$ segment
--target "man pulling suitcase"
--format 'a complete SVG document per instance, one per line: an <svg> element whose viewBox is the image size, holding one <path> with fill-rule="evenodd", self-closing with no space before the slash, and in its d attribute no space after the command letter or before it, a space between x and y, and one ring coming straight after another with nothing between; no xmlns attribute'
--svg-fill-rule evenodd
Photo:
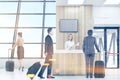
<svg viewBox="0 0 120 80"><path fill-rule="evenodd" d="M86 77L87 79L90 75L90 78L93 78L93 68L94 62L93 64L94 60L95 52L94 47L96 47L97 51L100 52L100 51L97 45L96 38L92 36L93 32L92 30L88 30L88 36L84 38L83 45L83 51L85 55L86 67Z"/></svg>

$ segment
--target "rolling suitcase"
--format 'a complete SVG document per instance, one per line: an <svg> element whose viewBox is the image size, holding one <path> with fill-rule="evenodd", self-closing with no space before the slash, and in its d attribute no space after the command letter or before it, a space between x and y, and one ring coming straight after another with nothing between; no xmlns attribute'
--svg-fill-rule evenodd
<svg viewBox="0 0 120 80"><path fill-rule="evenodd" d="M104 68L105 64L104 66L104 61L103 61L99 59L100 60L95 61L94 76L96 78L104 78L105 76L105 66Z"/></svg>
<svg viewBox="0 0 120 80"><path fill-rule="evenodd" d="M31 77L31 80L34 78L41 66L40 62L38 62L34 63L31 67L28 68L27 75L30 79Z"/></svg>
<svg viewBox="0 0 120 80"><path fill-rule="evenodd" d="M6 61L5 68L6 66L6 71L10 71L13 72L14 70L14 61L11 60L13 59L9 59L9 49L8 51L8 61Z"/></svg>

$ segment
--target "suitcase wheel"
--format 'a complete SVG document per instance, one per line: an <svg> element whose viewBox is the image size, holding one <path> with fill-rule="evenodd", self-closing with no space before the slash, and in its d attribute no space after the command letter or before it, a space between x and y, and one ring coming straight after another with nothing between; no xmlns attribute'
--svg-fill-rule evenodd
<svg viewBox="0 0 120 80"><path fill-rule="evenodd" d="M27 78L28 77L32 80L35 76L35 74L27 74Z"/></svg>

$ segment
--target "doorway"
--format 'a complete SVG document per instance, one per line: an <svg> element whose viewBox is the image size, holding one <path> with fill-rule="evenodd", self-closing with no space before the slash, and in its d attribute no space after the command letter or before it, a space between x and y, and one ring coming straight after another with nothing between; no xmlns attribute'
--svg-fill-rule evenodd
<svg viewBox="0 0 120 80"><path fill-rule="evenodd" d="M113 27L115 26L111 27L100 27L96 26L98 27L94 27L94 36L96 37L98 45L101 51L101 61L102 59L105 63L105 67L108 68L119 68L119 61L120 61L119 57L120 53L119 55L120 51L119 53L120 49L119 47L120 41L120 35L119 37L120 31L120 27Z"/></svg>

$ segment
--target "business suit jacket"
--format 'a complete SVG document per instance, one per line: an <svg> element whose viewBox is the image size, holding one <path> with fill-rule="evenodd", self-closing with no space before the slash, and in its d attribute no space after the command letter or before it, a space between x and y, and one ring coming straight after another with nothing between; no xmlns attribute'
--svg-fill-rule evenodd
<svg viewBox="0 0 120 80"><path fill-rule="evenodd" d="M51 76L52 66L52 61L49 60L52 59L53 49L53 42L51 37L49 36L51 35L47 35L45 39L45 53L47 53L45 60L45 64L46 63L50 64L48 66L44 65L42 67L38 75L39 77L43 76L43 74L47 66L47 78L50 74Z"/></svg>
<svg viewBox="0 0 120 80"><path fill-rule="evenodd" d="M53 42L51 37L49 36L51 35L47 35L45 39L45 53L47 53L47 55L52 55L53 53Z"/></svg>
<svg viewBox="0 0 120 80"><path fill-rule="evenodd" d="M100 51L98 47L96 42L96 38L91 36L88 36L84 38L83 45L83 52L86 54L92 54L90 53L94 54L95 53L94 46L95 46L98 52Z"/></svg>

